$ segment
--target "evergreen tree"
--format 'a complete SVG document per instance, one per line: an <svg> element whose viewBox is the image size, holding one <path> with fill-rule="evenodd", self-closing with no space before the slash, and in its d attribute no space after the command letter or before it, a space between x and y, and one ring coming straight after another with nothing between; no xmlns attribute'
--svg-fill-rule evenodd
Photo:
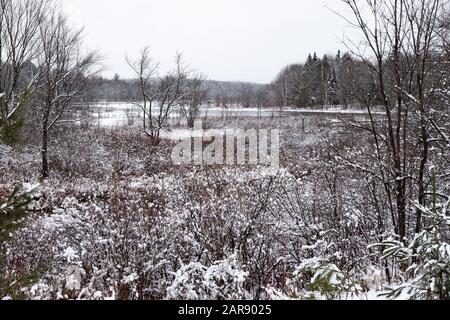
<svg viewBox="0 0 450 320"><path fill-rule="evenodd" d="M26 90L20 98L18 103L11 109L6 108L6 103L4 98L4 94L0 94L0 110L2 111L0 114L0 143L11 144L17 143L20 138L20 129L25 125L25 119L23 113L24 106L28 100L30 95L30 91ZM12 110L6 113L5 110Z"/></svg>
<svg viewBox="0 0 450 320"><path fill-rule="evenodd" d="M327 55L324 55L321 65L321 79L322 101L323 105L328 105L329 103L329 83L331 75L331 64Z"/></svg>
<svg viewBox="0 0 450 320"><path fill-rule="evenodd" d="M29 195L32 190L25 192L21 192L19 187L15 187L11 193L0 189L0 272L0 298L6 294L11 295L14 290L10 280L6 276L2 269L3 268L4 250L3 243L9 239L11 232L18 228L21 224L26 214L26 208L30 201ZM19 101L19 103L7 114L3 112L0 115L0 143L5 143L10 144L19 141L19 132L24 124L24 118L22 115L23 108L29 96L29 91L26 91ZM8 110L5 107L4 94L0 95L0 110Z"/></svg>
<svg viewBox="0 0 450 320"><path fill-rule="evenodd" d="M28 205L30 200L29 195L32 190L29 190L26 192L21 193L19 187L15 187L12 193L5 197L0 196L0 244L9 238L11 231L15 230L19 226L22 219L24 218L26 206Z"/></svg>
<svg viewBox="0 0 450 320"><path fill-rule="evenodd" d="M334 66L328 80L328 100L331 105L339 105L339 97L338 93L337 80L336 69Z"/></svg>
<svg viewBox="0 0 450 320"><path fill-rule="evenodd" d="M308 54L307 61L306 60L306 65L307 67L312 65L313 61L313 58L311 54Z"/></svg>
<svg viewBox="0 0 450 320"><path fill-rule="evenodd" d="M406 269L406 275L408 278L405 282L393 288L390 288L384 295L395 298L404 294L408 295L411 299L450 300L450 197L444 203L438 203L437 198L437 178L436 170L432 167L433 185L433 201L429 208L423 206L418 203L416 205L423 215L422 226L422 231L418 232L410 242L406 244L397 240L388 240L373 246L383 248L383 258L391 260L399 265L400 269Z"/></svg>
<svg viewBox="0 0 450 320"><path fill-rule="evenodd" d="M322 69L321 60L318 58L316 53L314 52L311 62L307 68L307 76L309 83L310 100L312 106L323 104L323 96L322 79Z"/></svg>
<svg viewBox="0 0 450 320"><path fill-rule="evenodd" d="M31 200L30 195L34 189L34 188L21 193L19 186L15 188L7 197L3 196L0 189L0 298L7 296L15 298L20 297L20 293L17 288L21 286L26 286L35 282L36 281L36 277L35 273L26 273L17 278L13 275L10 275L5 268L4 260L6 256L4 243L10 239L12 232L20 227L24 220L26 213L26 209Z"/></svg>

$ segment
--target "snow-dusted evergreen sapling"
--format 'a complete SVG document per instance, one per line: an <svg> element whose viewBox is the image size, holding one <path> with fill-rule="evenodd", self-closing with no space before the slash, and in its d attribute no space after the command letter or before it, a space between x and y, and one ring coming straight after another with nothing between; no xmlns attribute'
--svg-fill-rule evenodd
<svg viewBox="0 0 450 320"><path fill-rule="evenodd" d="M437 204L436 183L436 176L435 169L432 168L434 178L433 197L433 204L431 208L427 208L417 203L415 204L418 210L422 211L423 221L423 225L421 231L405 244L401 242L393 240L388 240L374 246L383 247L383 258L391 260L397 263L399 267L406 268L406 277L405 282L390 289L385 295L395 298L400 297L407 297L411 299L437 299L446 300L450 299L450 196L443 202Z"/></svg>

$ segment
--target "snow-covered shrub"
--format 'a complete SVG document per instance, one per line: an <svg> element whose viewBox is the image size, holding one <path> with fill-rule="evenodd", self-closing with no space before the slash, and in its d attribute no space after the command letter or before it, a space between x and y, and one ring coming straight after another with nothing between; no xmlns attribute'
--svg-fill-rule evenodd
<svg viewBox="0 0 450 320"><path fill-rule="evenodd" d="M244 289L244 283L249 274L242 270L237 260L237 256L233 255L225 260L216 262L209 267L197 262L192 262L188 265L181 267L175 274L175 278L172 284L167 290L167 298L180 300L237 300L249 298L250 294Z"/></svg>
<svg viewBox="0 0 450 320"><path fill-rule="evenodd" d="M226 259L230 253L237 252L249 275L249 279L246 283L247 290L252 293L254 298L260 298L264 286L277 285L284 280L284 275L288 273L284 267L284 262L280 258L283 249L278 242L270 239L281 238L281 230L277 226L281 223L266 209L271 200L271 194L279 188L281 180L276 179L270 174L261 169L245 170L238 168L230 168L226 171L220 170L209 170L187 173L184 179L181 190L174 195L175 199L182 195L175 203L175 207L182 208L180 219L181 232L186 240L185 246L192 251L185 255L189 258L183 261L187 264L192 261L192 257L201 257L201 262L205 265L210 265L211 261L220 261ZM279 172L280 177L287 173Z"/></svg>
<svg viewBox="0 0 450 320"><path fill-rule="evenodd" d="M151 186L138 192L124 184L115 184L104 190L93 190L87 192L78 186L81 192L60 189L61 194L50 197L44 195L50 190L43 189L44 196L52 202L53 208L48 216L32 216L24 227L15 234L14 241L8 244L7 265L18 275L42 268L46 270L40 277L40 283L30 288L23 288L28 297L41 299L52 298L62 298L66 299L81 298L90 299L94 298L140 299L161 298L165 289L164 274L171 272L173 268L165 269L170 263L165 259L171 256L170 248L172 243L169 239L172 233L167 230L171 222L165 221L163 203L160 196ZM72 275L80 276L76 284ZM47 203L40 203L41 208L47 208ZM76 197L63 196L68 192Z"/></svg>
<svg viewBox="0 0 450 320"><path fill-rule="evenodd" d="M294 120L281 124L294 133L283 144L280 161L282 169L275 172L256 166L214 167L176 167L169 162L171 143L164 142L155 150L139 132L119 130L76 129L57 132L52 152L53 170L32 203L32 212L24 227L14 233L13 238L6 246L4 270L8 270L10 282L19 283L15 291L20 294L9 296L33 299L161 299L165 298L222 299L265 299L330 298L351 298L344 290L370 292L383 286L383 273L387 268L376 254L370 255L367 245L380 241L380 234L390 234L389 223L379 224L388 218L378 215L371 198L365 189L371 187L363 178L332 159L324 144L304 143ZM10 187L10 181L34 181L33 173L39 165L39 147L25 144L23 149L3 148L6 154L0 157L0 168L5 174L0 176L0 182ZM232 125L239 127L259 125L270 126L270 120L237 120ZM18 281L29 276L33 274L32 281ZM231 123L224 121L218 125L228 127ZM397 282L398 269L391 276Z"/></svg>

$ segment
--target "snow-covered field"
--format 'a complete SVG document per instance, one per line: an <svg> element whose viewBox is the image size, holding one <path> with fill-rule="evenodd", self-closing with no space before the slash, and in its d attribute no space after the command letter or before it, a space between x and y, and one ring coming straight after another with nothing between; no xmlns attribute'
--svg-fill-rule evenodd
<svg viewBox="0 0 450 320"><path fill-rule="evenodd" d="M356 174L341 168L336 172L328 158L317 121L309 118L305 131L299 118L292 117L282 122L283 137L281 155L281 167L277 172L261 166L209 167L180 167L172 165L170 155L174 140L186 137L186 129L174 129L158 147L151 146L138 129L73 128L62 133L55 140L51 154L52 176L35 191L31 214L8 245L4 272L12 279L18 278L9 297L25 297L31 299L345 299L379 299L378 294L388 285L377 258L367 259L367 246L377 240L372 224L375 220L363 216L357 191L362 183ZM0 168L5 173L0 179L0 189L10 188L9 181L21 181L28 184L39 181L35 168L38 163L39 151L31 142L19 150L3 149ZM281 125L278 119L238 119L217 119L207 124L221 130L232 128L272 127ZM336 195L325 183L334 175L347 191ZM319 278L324 268L331 268L330 278L322 278L321 287L311 281ZM343 129L327 126L328 134L335 137ZM334 142L354 143L351 137L344 136ZM33 275L33 282L21 282L18 277Z"/></svg>

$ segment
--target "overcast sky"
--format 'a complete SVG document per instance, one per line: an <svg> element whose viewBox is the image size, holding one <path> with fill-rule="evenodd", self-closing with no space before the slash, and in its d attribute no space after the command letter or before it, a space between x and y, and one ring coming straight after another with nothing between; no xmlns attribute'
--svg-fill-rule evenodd
<svg viewBox="0 0 450 320"><path fill-rule="evenodd" d="M60 0L64 8L70 15L75 23L85 26L86 44L91 48L100 50L105 57L105 76L109 77L117 73L123 78L131 77L131 73L124 60L126 53L133 58L145 44L151 47L153 56L161 63L161 71L169 69L173 64L174 55L176 51L182 52L186 61L194 68L214 80L245 81L268 83L273 79L283 66L290 63L303 61L309 52L317 51L319 55L336 52L344 47L341 43L344 33L349 34L344 21L327 8L341 12L346 10L341 0Z"/></svg>

